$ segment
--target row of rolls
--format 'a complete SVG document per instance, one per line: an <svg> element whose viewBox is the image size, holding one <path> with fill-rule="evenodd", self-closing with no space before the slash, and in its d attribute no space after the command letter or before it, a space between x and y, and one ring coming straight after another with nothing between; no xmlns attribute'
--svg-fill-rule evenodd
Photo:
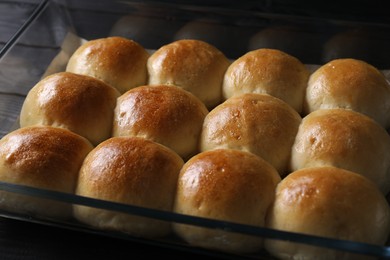
<svg viewBox="0 0 390 260"><path fill-rule="evenodd" d="M183 214L281 230L380 245L386 244L390 231L390 210L386 197L390 190L390 137L387 130L390 124L390 85L380 70L363 61L354 59L334 60L311 71L295 57L276 49L260 49L252 51L233 61L212 45L200 40L179 40L163 46L151 53L134 41L121 37L109 37L89 41L78 48L69 60L66 70L43 78L28 93L20 113L20 127L0 139L0 180L88 197ZM264 249L277 258L295 258L354 259L365 256L319 247L176 223L172 223L80 205L65 205L1 191L0 206L4 209L53 218L72 218L100 229L115 230L146 238L162 237L173 233L191 245L236 253L255 253Z"/></svg>

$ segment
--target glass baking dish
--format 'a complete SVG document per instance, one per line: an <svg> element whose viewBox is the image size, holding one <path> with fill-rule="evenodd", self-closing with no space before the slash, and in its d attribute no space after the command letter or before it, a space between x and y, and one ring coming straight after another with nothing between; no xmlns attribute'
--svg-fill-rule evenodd
<svg viewBox="0 0 390 260"><path fill-rule="evenodd" d="M336 17L315 17L305 14L297 15L291 7L289 12L276 12L287 8L268 1L262 4L255 1L244 1L239 6L236 2L214 1L181 3L177 1L46 1L34 2L28 17L13 36L0 49L0 113L1 137L17 127L18 116L27 92L47 73L47 69L60 52L65 49L64 42L71 34L87 40L116 35L130 38L151 50L178 39L189 37L208 41L224 52L230 59L234 59L253 49L264 47L281 49L295 56L307 65L318 65L335 58L348 56L365 60L383 70L390 70L390 60L387 49L390 44L390 27L385 20L377 20L373 23ZM294 233L178 214L100 200L8 183L0 182L0 191L25 196L36 197L68 204L77 204L151 218L174 223L181 223L214 229L218 229L261 237L285 240L383 258L390 258L390 245L379 246ZM252 254L236 255L190 246L174 235L160 239L145 239L114 231L98 230L73 220L48 219L35 215L23 214L5 210L0 210L1 216L115 237L192 252L202 253L227 258L242 258L273 259L265 250Z"/></svg>
<svg viewBox="0 0 390 260"><path fill-rule="evenodd" d="M17 32L22 27L28 24L29 22L25 23L32 14L37 6L42 1L38 0L17 0L15 1L0 1L0 45L0 49L4 47L5 45Z"/></svg>

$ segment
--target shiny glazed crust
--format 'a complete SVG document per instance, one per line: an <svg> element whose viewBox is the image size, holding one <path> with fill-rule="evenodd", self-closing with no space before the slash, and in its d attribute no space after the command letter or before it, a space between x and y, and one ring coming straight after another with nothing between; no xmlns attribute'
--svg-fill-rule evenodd
<svg viewBox="0 0 390 260"><path fill-rule="evenodd" d="M232 97L212 110L206 117L204 121L200 142L200 149L203 151L220 148L225 148L236 149L250 152L259 156L267 161L277 169L281 176L287 174L290 160L291 150L301 119L300 115L291 107L286 103L279 99L266 94L261 94L247 93Z"/></svg>
<svg viewBox="0 0 390 260"><path fill-rule="evenodd" d="M291 162L292 171L304 168L316 166L334 166L349 170L363 175L377 184L384 194L390 191L390 137L383 127L372 119L355 111L343 109L329 109L325 110L317 110L304 117L300 126L292 149Z"/></svg>
<svg viewBox="0 0 390 260"><path fill-rule="evenodd" d="M263 226L268 208L274 200L274 191L277 184L280 180L280 176L272 166L262 159L250 153L236 150L224 149L218 149L199 153L184 164L179 176L174 212L185 214L252 225L257 226ZM193 245L217 249L230 252L254 252L262 247L262 240L258 238L210 229L178 224L174 224L175 232L188 242Z"/></svg>
<svg viewBox="0 0 390 260"><path fill-rule="evenodd" d="M65 128L83 136L89 140L95 145L111 136L113 113L119 93L116 89L99 80L92 77L66 72L60 72L46 77L37 83L29 92L23 104L20 115L20 127L36 125L46 125Z"/></svg>
<svg viewBox="0 0 390 260"><path fill-rule="evenodd" d="M78 195L127 204L168 211L172 210L175 194L178 174L184 162L175 152L164 146L143 138L133 137L113 137L103 142L88 154L81 167L76 191ZM109 229L126 232L137 236L148 237L166 236L171 231L170 223L135 216L128 214L75 205L74 210L75 217L80 221L102 229Z"/></svg>
<svg viewBox="0 0 390 260"><path fill-rule="evenodd" d="M21 128L9 133L0 140L0 180L6 182L62 192L69 193L74 193L78 176L78 172L85 157L93 147L86 139L65 129L58 128L47 126L34 126L30 127ZM2 192L0 206L3 208L23 213L54 217L65 218L71 216L70 205L48 200L38 199L32 196L24 196L11 193Z"/></svg>
<svg viewBox="0 0 390 260"><path fill-rule="evenodd" d="M149 76L149 85L162 84L174 85L182 88L190 92L196 96L210 109L220 103L222 98L222 92L221 94L223 76L230 62L222 52L213 46L205 42L198 40L178 40L163 46L150 56L147 64Z"/></svg>
<svg viewBox="0 0 390 260"><path fill-rule="evenodd" d="M146 138L162 144L172 149L182 157L187 159L198 152L198 144L201 130L204 119L208 112L207 108L199 99L189 92L177 87L168 85L145 85L130 90L119 97L114 115L113 132L113 136L136 136Z"/></svg>
<svg viewBox="0 0 390 260"><path fill-rule="evenodd" d="M70 58L65 71L91 76L99 79L114 87L121 93L138 86L146 84L147 80L147 70L146 65L149 54L141 45L134 41L123 37L114 37L101 38L89 41L80 46L73 54Z"/></svg>
<svg viewBox="0 0 390 260"><path fill-rule="evenodd" d="M380 245L384 245L390 230L390 213L389 206L385 198L373 183L361 175L335 167L316 167L299 170L292 173L282 180L277 187L275 201L267 217L267 227L275 229L314 235L323 237L334 238ZM282 259L368 259L363 255L352 255L344 251L331 250L324 247L315 247L302 244L271 240L266 240L265 248L275 256Z"/></svg>
<svg viewBox="0 0 390 260"><path fill-rule="evenodd" d="M306 114L319 109L341 108L350 109L362 113L372 118L385 128L390 127L390 86L385 77L380 71L371 65L363 61L354 59L337 59L331 61L317 69L310 77L307 89L304 109Z"/></svg>
<svg viewBox="0 0 390 260"><path fill-rule="evenodd" d="M233 62L226 71L223 82L223 96L225 100L235 95L240 95L244 93L259 93L271 95L281 99L290 105L299 113L301 113L306 89L309 76L309 72L301 61L290 55L281 51L274 49L261 48L253 51L248 52Z"/></svg>

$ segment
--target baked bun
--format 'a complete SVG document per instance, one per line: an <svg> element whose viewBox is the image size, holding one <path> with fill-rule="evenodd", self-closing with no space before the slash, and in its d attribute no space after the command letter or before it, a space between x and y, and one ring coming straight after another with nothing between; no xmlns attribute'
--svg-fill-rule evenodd
<svg viewBox="0 0 390 260"><path fill-rule="evenodd" d="M175 153L166 147L146 139L135 137L113 137L101 143L90 152L84 161L80 171L76 192L77 195L125 204L166 211L172 211L176 188L178 175L184 161ZM171 223L123 213L78 205L74 205L74 217L80 221L97 228L125 232L135 236L144 237L157 237L166 235L171 232Z"/></svg>
<svg viewBox="0 0 390 260"><path fill-rule="evenodd" d="M88 139L91 143L95 145L111 136L113 116L116 100L120 93L114 88L99 80L92 77L66 72L60 72L46 77L37 83L29 92L23 104L20 114L20 127L35 125L47 125L64 128L72 131Z"/></svg>
<svg viewBox="0 0 390 260"><path fill-rule="evenodd" d="M390 192L390 137L384 128L367 116L351 110L341 109L328 109L326 110L317 110L304 117L298 131L292 150L291 161L292 171L308 167L323 166L333 166L343 168L363 175L377 184L384 193Z"/></svg>
<svg viewBox="0 0 390 260"><path fill-rule="evenodd" d="M264 226L266 213L274 199L276 185L280 180L280 176L272 166L262 159L250 153L236 150L218 149L197 154L184 164L179 176L177 191L174 209L176 213L256 226ZM174 223L174 231L191 245L236 253L247 253L254 252L262 248L262 238L219 230Z"/></svg>
<svg viewBox="0 0 390 260"><path fill-rule="evenodd" d="M224 75L222 91L225 100L235 95L239 95L245 93L261 93L271 95L281 99L290 105L299 113L301 113L306 88L309 76L309 72L301 61L293 56L279 50L263 48L248 52L233 62L229 67Z"/></svg>
<svg viewBox="0 0 390 260"><path fill-rule="evenodd" d="M306 92L305 107L305 113L309 113L319 109L342 108L351 109L371 117L387 129L390 125L390 86L385 77L380 71L371 65L363 61L354 59L337 59L327 63L316 70L310 77Z"/></svg>
<svg viewBox="0 0 390 260"><path fill-rule="evenodd" d="M70 58L65 71L91 76L97 78L116 88L121 93L140 85L144 85L147 81L147 72L146 65L149 54L141 45L134 41L123 37L114 37L101 38L89 41L80 46L73 54Z"/></svg>
<svg viewBox="0 0 390 260"><path fill-rule="evenodd" d="M274 203L267 216L267 227L273 229L300 233L330 238L380 245L384 245L388 237L390 229L390 213L389 206L385 198L373 183L363 176L350 171L334 167L317 167L304 169L291 173L278 184ZM365 255L358 255L343 251L334 250L324 247L318 247L309 245L278 240L265 239L265 248L273 255L280 259L372 259Z"/></svg>
<svg viewBox="0 0 390 260"><path fill-rule="evenodd" d="M17 129L9 133L0 140L0 181L10 183L28 186L48 190L74 194L75 189L80 167L86 155L93 147L88 140L76 134L65 129L46 126L34 126ZM55 200L43 199L29 195L20 195L15 193L0 191L0 207L9 211L42 217L62 219L70 218L72 212L71 204L61 203Z"/></svg>
<svg viewBox="0 0 390 260"><path fill-rule="evenodd" d="M118 99L116 108L114 113L113 136L136 136L146 138L162 144L172 149L182 157L187 159L198 152L198 143L204 118L208 112L207 108L199 99L189 92L175 86L163 85L146 85L132 89L121 95Z"/></svg>
<svg viewBox="0 0 390 260"><path fill-rule="evenodd" d="M291 150L301 119L300 115L284 101L266 94L258 94L249 93L238 95L230 98L212 110L205 118L200 140L200 149L203 151L220 148L236 149L250 152L259 156L267 161L277 169L281 176L286 175L290 160Z"/></svg>
<svg viewBox="0 0 390 260"><path fill-rule="evenodd" d="M221 102L221 92L223 76L230 62L223 53L212 45L200 40L178 40L163 46L153 53L148 60L147 66L149 75L149 85L168 84L183 88L198 97L209 109L215 106Z"/></svg>

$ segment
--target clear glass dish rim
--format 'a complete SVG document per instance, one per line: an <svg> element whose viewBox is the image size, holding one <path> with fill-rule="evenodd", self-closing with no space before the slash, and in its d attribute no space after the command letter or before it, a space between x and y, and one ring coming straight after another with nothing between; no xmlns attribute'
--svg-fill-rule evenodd
<svg viewBox="0 0 390 260"><path fill-rule="evenodd" d="M0 190L3 191L52 200L71 204L87 206L114 211L172 222L192 225L209 228L220 229L227 231L272 239L282 240L339 250L379 257L390 258L390 246L381 246L351 241L328 238L317 236L285 231L275 230L263 227L258 227L242 224L186 215L141 207L96 199L65 193L26 186L18 184L9 183L0 181ZM10 212L0 210L0 216L49 225L53 225L59 227L84 231L118 237L118 234L92 228L82 224L57 220L48 221L47 219ZM22 25L0 50L0 61L13 47L33 23L44 12L51 2L50 0L41 0L34 9L31 14ZM119 238L131 238L130 235L120 234ZM156 245L162 242L160 240L148 242ZM132 240L139 241L143 239L137 237ZM174 248L185 246L180 244ZM195 250L202 250L198 248Z"/></svg>
<svg viewBox="0 0 390 260"><path fill-rule="evenodd" d="M176 223L185 224L208 228L224 230L230 232L238 233L270 239L282 240L327 248L380 257L390 257L390 246L381 246L345 240L336 239L286 231L276 230L264 227L259 227L248 225L188 215L131 205L81 196L73 194L43 189L0 181L0 190L8 192L66 203L74 205L79 205L86 206L149 218ZM26 215L24 220L32 220L31 217ZM68 222L58 221L60 225ZM57 220L52 221L57 222ZM99 230L94 231L99 232Z"/></svg>

